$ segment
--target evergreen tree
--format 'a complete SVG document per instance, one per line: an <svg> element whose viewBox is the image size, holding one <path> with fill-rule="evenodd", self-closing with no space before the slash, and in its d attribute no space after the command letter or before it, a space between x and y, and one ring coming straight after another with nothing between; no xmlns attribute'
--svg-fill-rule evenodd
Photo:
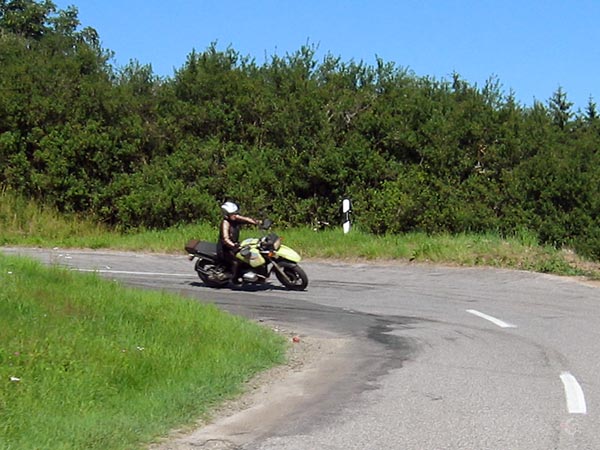
<svg viewBox="0 0 600 450"><path fill-rule="evenodd" d="M598 119L598 115L597 106L592 97L590 95L590 97L586 106L585 114L585 118L586 122L590 124L595 123Z"/></svg>
<svg viewBox="0 0 600 450"><path fill-rule="evenodd" d="M573 103L568 101L567 95L560 86L553 94L549 101L549 108L554 124L563 131L573 115L572 109Z"/></svg>

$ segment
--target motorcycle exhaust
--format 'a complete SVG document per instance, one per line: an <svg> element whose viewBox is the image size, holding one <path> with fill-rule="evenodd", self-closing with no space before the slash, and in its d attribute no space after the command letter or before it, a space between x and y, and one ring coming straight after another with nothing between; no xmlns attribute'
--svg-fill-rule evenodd
<svg viewBox="0 0 600 450"><path fill-rule="evenodd" d="M244 281L249 282L257 282L258 280L258 276L256 273L252 272L245 272L242 277Z"/></svg>

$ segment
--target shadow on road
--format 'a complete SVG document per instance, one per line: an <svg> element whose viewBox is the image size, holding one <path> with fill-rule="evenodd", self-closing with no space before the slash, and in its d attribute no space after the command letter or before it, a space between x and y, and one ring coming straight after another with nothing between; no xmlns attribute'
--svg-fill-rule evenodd
<svg viewBox="0 0 600 450"><path fill-rule="evenodd" d="M209 287L202 283L194 281L188 284L195 287L200 287L209 290L215 290L219 291L224 290L234 291L253 292L278 291L288 291L288 289L282 286L270 284L271 283L257 284L250 284L236 285L230 284L224 287L216 288Z"/></svg>

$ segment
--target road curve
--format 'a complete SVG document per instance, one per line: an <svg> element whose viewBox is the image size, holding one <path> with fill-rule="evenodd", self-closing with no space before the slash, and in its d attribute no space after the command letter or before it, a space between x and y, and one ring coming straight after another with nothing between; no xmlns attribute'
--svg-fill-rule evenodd
<svg viewBox="0 0 600 450"><path fill-rule="evenodd" d="M23 249L0 247L7 254L22 254L82 271L92 270L134 286L151 289L168 289L202 301L213 302L228 311L299 333L302 339L332 343L323 347L323 358L288 378L289 390L276 388L269 404L259 405L197 433L194 442L184 440L171 448L316 449L600 449L599 338L600 290L574 280L519 271L440 267L406 264L375 265L310 262L302 263L311 281L306 292L287 292L275 282L263 288L209 289L200 284L185 256L93 251Z"/></svg>

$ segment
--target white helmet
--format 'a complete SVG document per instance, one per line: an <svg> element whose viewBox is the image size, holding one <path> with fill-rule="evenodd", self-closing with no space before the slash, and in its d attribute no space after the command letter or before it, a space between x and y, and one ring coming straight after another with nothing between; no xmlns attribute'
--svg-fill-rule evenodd
<svg viewBox="0 0 600 450"><path fill-rule="evenodd" d="M222 205L221 206L221 210L224 216L228 216L233 214L237 214L239 212L239 208L238 205L232 202L227 202Z"/></svg>

